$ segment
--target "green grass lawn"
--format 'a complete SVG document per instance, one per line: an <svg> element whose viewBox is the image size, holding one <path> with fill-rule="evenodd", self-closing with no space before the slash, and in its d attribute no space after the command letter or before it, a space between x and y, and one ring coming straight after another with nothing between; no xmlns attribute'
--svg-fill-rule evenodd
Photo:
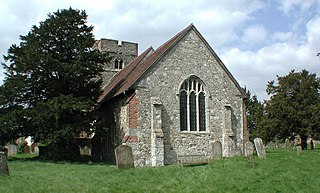
<svg viewBox="0 0 320 193"><path fill-rule="evenodd" d="M185 167L174 165L155 168L139 168L123 170L119 170L112 166L100 164L92 164L60 163L33 161L29 159L9 159L9 163L10 176L6 177L0 176L0 192L4 193L9 192L19 193L26 192L119 192L148 192L152 193L157 192L233 192L282 192L289 192L287 193L300 192L313 193L320 192L320 148L313 151L309 150L304 151L303 154L298 156L295 151L275 150L267 150L267 158L261 159L254 156L254 164L250 164L244 157L224 158L202 166Z"/></svg>

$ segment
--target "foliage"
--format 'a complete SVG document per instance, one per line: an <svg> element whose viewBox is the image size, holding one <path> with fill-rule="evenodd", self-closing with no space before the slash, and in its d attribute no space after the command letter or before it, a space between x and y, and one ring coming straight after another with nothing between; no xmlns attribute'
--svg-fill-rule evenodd
<svg viewBox="0 0 320 193"><path fill-rule="evenodd" d="M254 156L254 166L247 166L246 158L242 157L224 158L220 160L215 160L211 164L203 166L187 167L183 167L175 165L153 168L139 168L124 170L119 170L112 166L100 164L80 164L64 162L53 163L51 162L27 161L22 160L18 161L9 161L10 173L10 178L0 177L0 192L111 192L216 192L286 192L290 193L295 192L304 193L315 192L319 192L320 177L319 168L319 163L320 149L303 151L301 155L297 156L296 151L274 150L267 149L267 156L264 160Z"/></svg>
<svg viewBox="0 0 320 193"><path fill-rule="evenodd" d="M263 105L258 99L256 95L251 96L251 94L249 90L247 90L246 93L247 95L246 106L247 124L251 139L252 138L254 138L260 134L262 133L258 132L261 130L261 124L263 120L264 111L264 107Z"/></svg>
<svg viewBox="0 0 320 193"><path fill-rule="evenodd" d="M92 48L95 40L92 33L93 27L86 24L87 20L87 14L83 11L75 10L70 8L56 11L54 14L48 14L48 18L37 26L33 26L28 34L24 36L20 36L21 43L18 45L13 44L8 50L8 54L4 57L7 63L2 63L5 70L5 78L4 83L0 88L0 97L1 101L0 116L0 124L3 126L0 132L0 141L3 144L15 137L29 135L34 136L35 141L40 141L49 144L66 147L74 136L83 130L88 130L93 120L90 111L100 93L101 78L100 75L103 70L102 65L110 59L107 56Z"/></svg>
<svg viewBox="0 0 320 193"><path fill-rule="evenodd" d="M266 141L276 137L284 139L291 136L294 133L299 133L305 140L309 134L313 135L317 138L319 138L320 116L320 99L319 95L320 87L320 81L316 74L311 74L307 71L303 69L300 73L293 70L288 75L281 77L277 76L277 82L273 81L268 82L267 89L267 93L272 96L266 105L265 115L266 120L264 122L265 127Z"/></svg>

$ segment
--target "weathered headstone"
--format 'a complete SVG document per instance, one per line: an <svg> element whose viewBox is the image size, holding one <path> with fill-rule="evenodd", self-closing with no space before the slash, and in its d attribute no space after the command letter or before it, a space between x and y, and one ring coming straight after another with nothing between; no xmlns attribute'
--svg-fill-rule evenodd
<svg viewBox="0 0 320 193"><path fill-rule="evenodd" d="M291 143L289 139L287 138L285 141L285 148L286 150L290 150L291 148Z"/></svg>
<svg viewBox="0 0 320 193"><path fill-rule="evenodd" d="M91 156L91 149L87 146L83 146L85 147L80 147L80 155L84 155Z"/></svg>
<svg viewBox="0 0 320 193"><path fill-rule="evenodd" d="M252 142L249 141L245 143L245 156L252 156L253 155L254 149Z"/></svg>
<svg viewBox="0 0 320 193"><path fill-rule="evenodd" d="M255 147L258 157L262 158L266 156L266 152L261 138L255 138L254 141Z"/></svg>
<svg viewBox="0 0 320 193"><path fill-rule="evenodd" d="M252 143L252 142L249 141L245 143L245 155L247 162L246 162L249 166L253 166L254 164L254 158L253 154L254 152L254 147Z"/></svg>
<svg viewBox="0 0 320 193"><path fill-rule="evenodd" d="M130 146L126 145L120 145L115 149L115 153L116 159L117 168L122 169L130 168L134 168L134 161L133 157L132 148Z"/></svg>
<svg viewBox="0 0 320 193"><path fill-rule="evenodd" d="M221 159L222 157L222 146L221 142L217 141L216 140L213 144L213 159Z"/></svg>
<svg viewBox="0 0 320 193"><path fill-rule="evenodd" d="M0 175L4 176L8 176L9 175L9 171L7 161L6 153L1 151L0 152Z"/></svg>
<svg viewBox="0 0 320 193"><path fill-rule="evenodd" d="M38 144L36 143L32 143L32 145L30 147L30 153L33 154L38 154L39 150L38 148Z"/></svg>
<svg viewBox="0 0 320 193"><path fill-rule="evenodd" d="M300 135L299 134L295 136L295 145L297 150L297 154L300 155L302 152L302 141Z"/></svg>
<svg viewBox="0 0 320 193"><path fill-rule="evenodd" d="M276 144L274 142L270 142L269 145L270 150L271 149L275 149L276 148Z"/></svg>
<svg viewBox="0 0 320 193"><path fill-rule="evenodd" d="M17 145L16 145L11 144L7 146L8 151L8 155L16 155L17 153Z"/></svg>

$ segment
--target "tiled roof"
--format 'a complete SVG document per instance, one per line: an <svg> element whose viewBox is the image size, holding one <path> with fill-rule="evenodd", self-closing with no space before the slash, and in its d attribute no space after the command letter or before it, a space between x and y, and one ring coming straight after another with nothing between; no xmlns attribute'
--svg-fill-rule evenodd
<svg viewBox="0 0 320 193"><path fill-rule="evenodd" d="M133 74L135 74L135 69L142 63L143 63L149 54L152 53L153 49L154 48L150 47L146 50L131 62L124 68L120 71L111 79L109 84L104 88L103 92L99 97L97 101L99 104L104 102L106 100L118 95L119 94L123 92L129 88L128 85L132 86L131 81L132 83Z"/></svg>
<svg viewBox="0 0 320 193"><path fill-rule="evenodd" d="M186 28L184 29L162 45L157 49L153 51L152 47L149 48L131 62L123 69L117 73L104 90L102 94L99 98L97 102L100 104L111 98L116 96L126 91L138 81L146 72L150 67L156 63L169 51L184 37L192 30L194 30L206 45L211 52L217 60L219 64L225 71L234 83L241 93L243 98L246 96L243 90L238 83L213 50L210 46L194 26L195 25L191 24Z"/></svg>
<svg viewBox="0 0 320 193"><path fill-rule="evenodd" d="M182 39L194 26L191 24L157 49L152 53L151 53L153 49L150 47L135 59L131 62L123 69L117 73L104 90L102 94L98 99L98 103L102 103L107 100L122 93L128 89L141 78L144 73L155 63L172 47Z"/></svg>

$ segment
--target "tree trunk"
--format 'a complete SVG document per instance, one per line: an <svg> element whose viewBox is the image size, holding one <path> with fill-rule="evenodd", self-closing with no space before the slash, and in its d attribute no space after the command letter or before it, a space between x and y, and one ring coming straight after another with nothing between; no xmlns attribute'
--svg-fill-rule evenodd
<svg viewBox="0 0 320 193"><path fill-rule="evenodd" d="M6 153L4 152L0 152L0 175L4 176L8 176L9 175L9 171L7 161Z"/></svg>

